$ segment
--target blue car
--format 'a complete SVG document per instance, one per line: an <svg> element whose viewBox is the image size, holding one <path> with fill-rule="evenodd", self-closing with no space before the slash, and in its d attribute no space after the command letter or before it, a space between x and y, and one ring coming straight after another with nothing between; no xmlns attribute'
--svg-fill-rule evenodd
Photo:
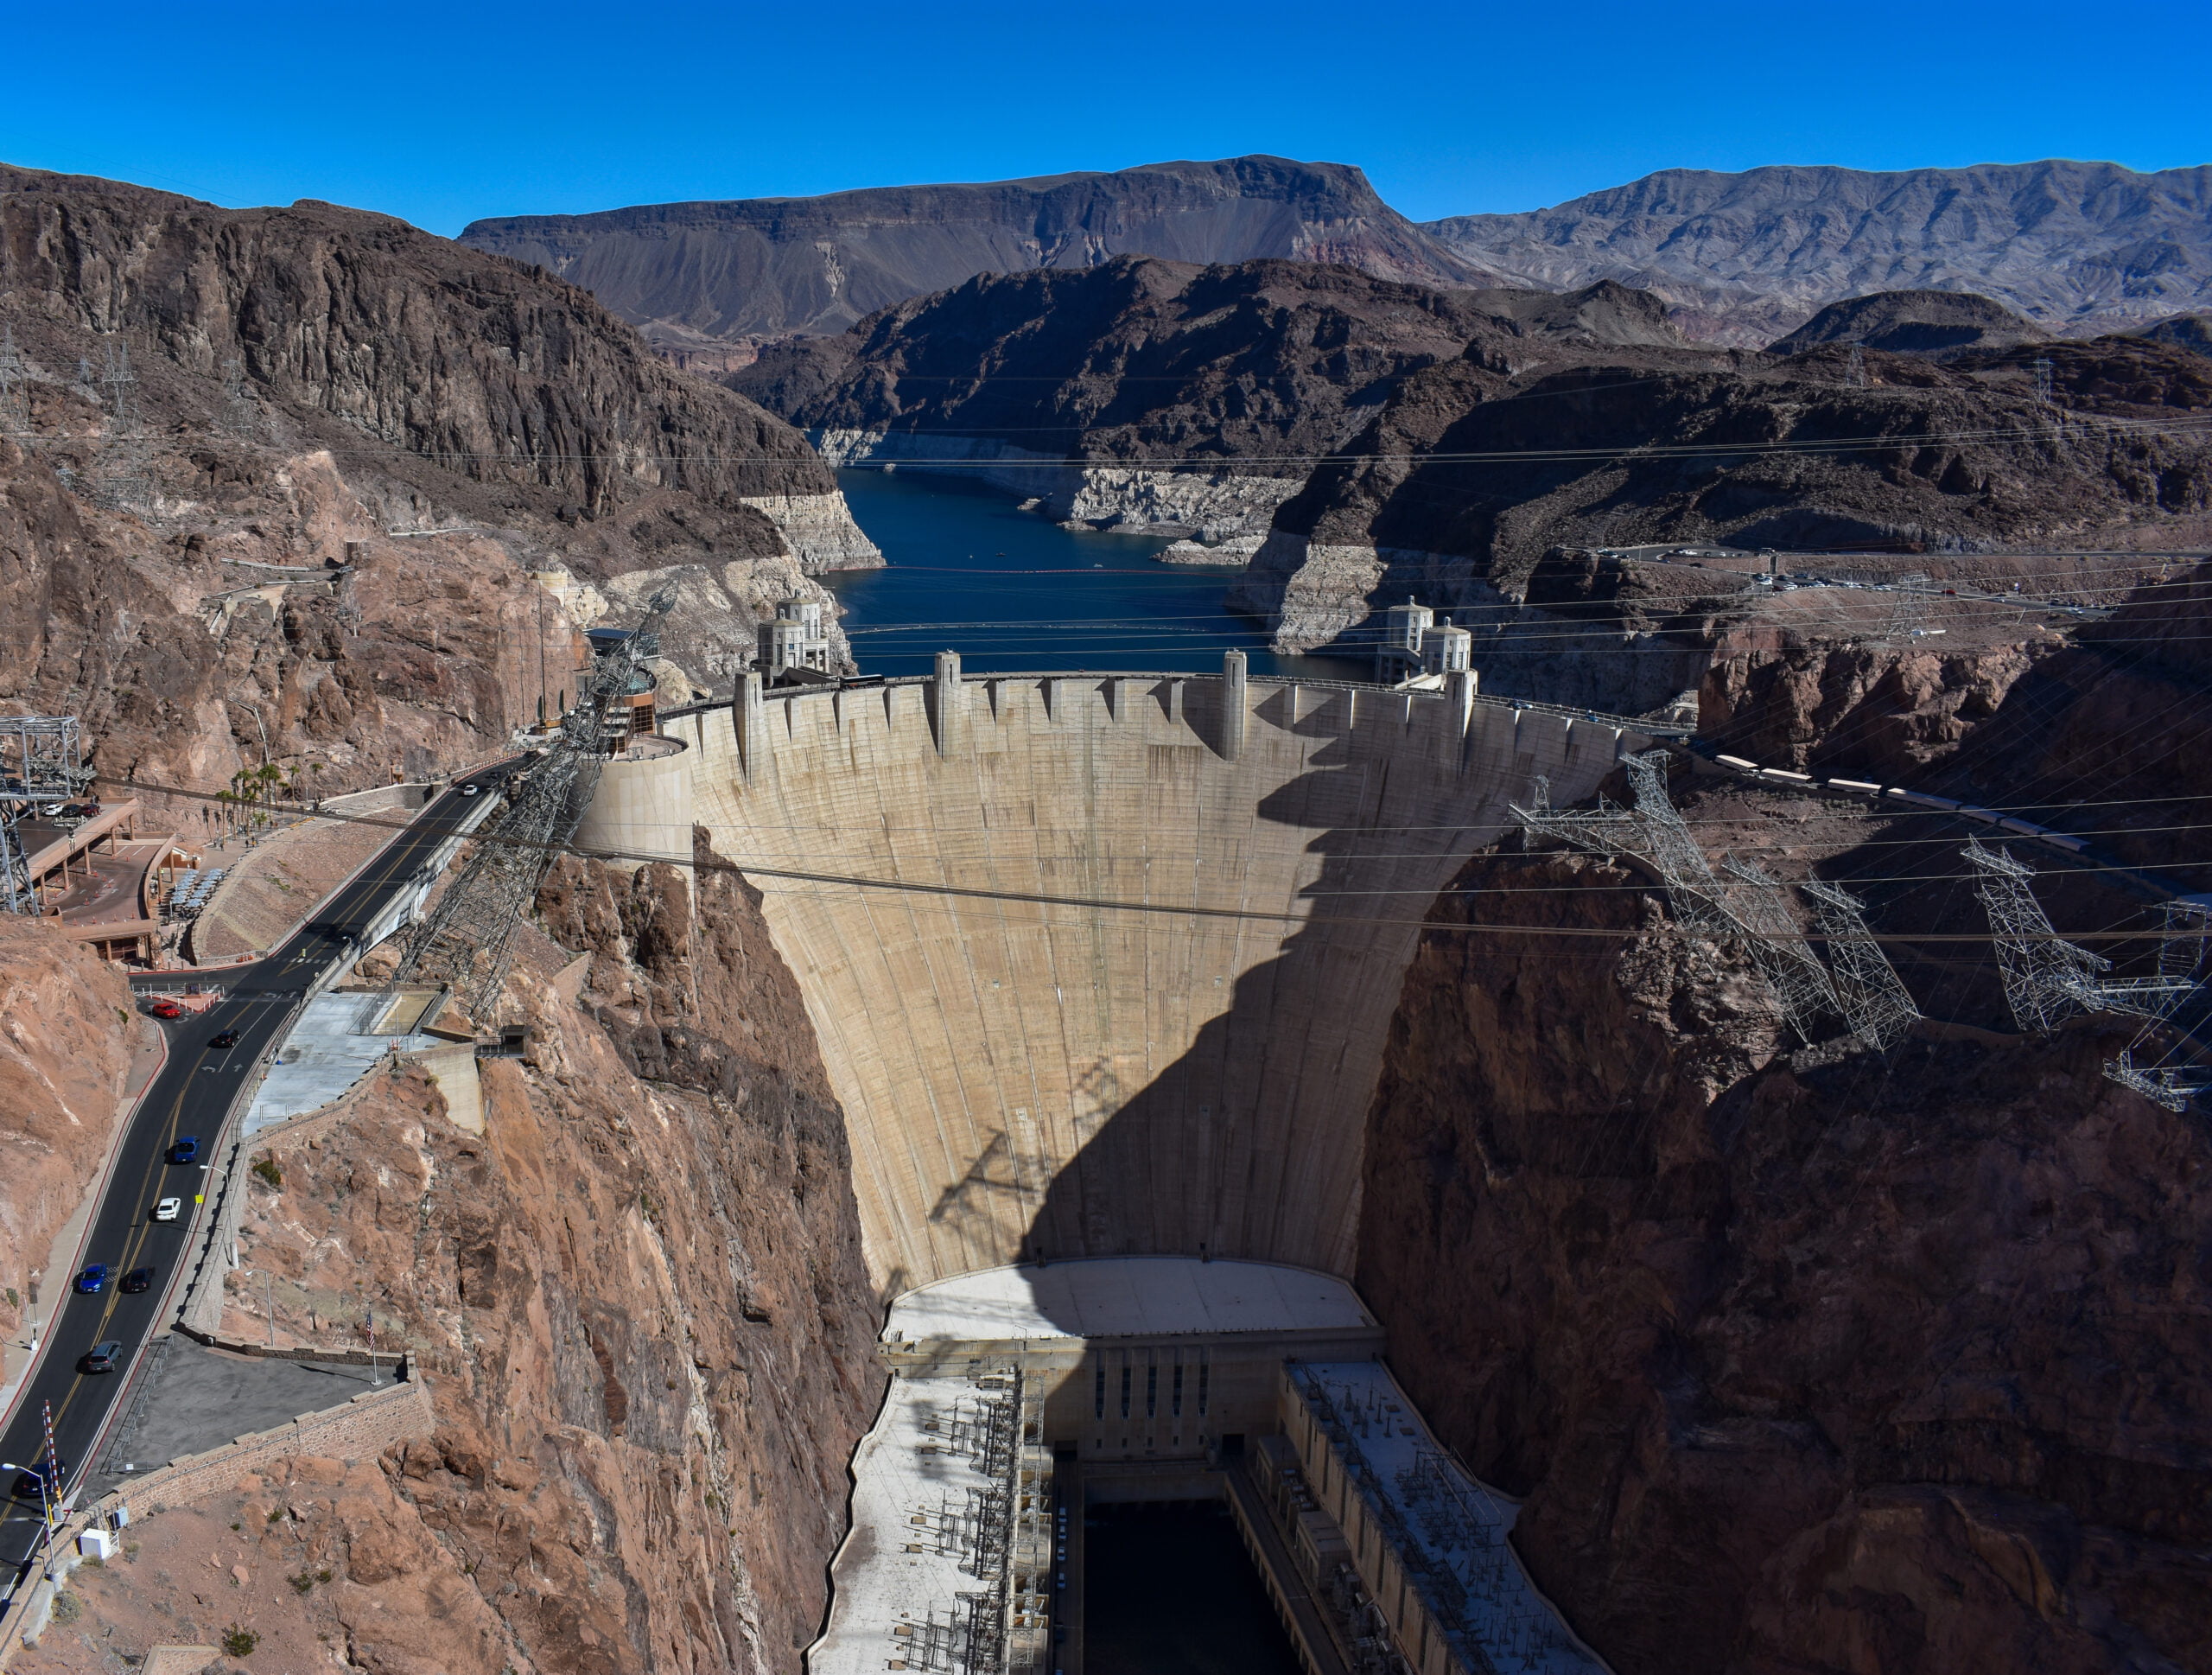
<svg viewBox="0 0 2212 1675"><path fill-rule="evenodd" d="M90 1264L75 1277L75 1289L78 1293L96 1294L105 1290L109 1282L110 1270L105 1264Z"/></svg>
<svg viewBox="0 0 2212 1675"><path fill-rule="evenodd" d="M194 1162L199 1154L200 1142L194 1137L182 1137L175 1141L169 1150L168 1162L174 1165L184 1165Z"/></svg>

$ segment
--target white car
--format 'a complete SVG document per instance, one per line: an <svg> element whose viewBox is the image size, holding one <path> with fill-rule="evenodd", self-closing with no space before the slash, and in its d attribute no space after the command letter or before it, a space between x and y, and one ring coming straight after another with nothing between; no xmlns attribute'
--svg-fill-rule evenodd
<svg viewBox="0 0 2212 1675"><path fill-rule="evenodd" d="M156 1222L175 1222L181 1213L181 1201L180 1197L172 1196L164 1198L158 1201L152 1212L152 1220Z"/></svg>

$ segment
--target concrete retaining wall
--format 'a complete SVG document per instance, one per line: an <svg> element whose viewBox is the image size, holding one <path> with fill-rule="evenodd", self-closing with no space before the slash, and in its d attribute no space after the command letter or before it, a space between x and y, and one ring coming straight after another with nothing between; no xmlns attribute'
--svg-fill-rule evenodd
<svg viewBox="0 0 2212 1675"><path fill-rule="evenodd" d="M849 691L760 695L666 723L694 748L696 808L722 856L755 867L772 934L798 978L850 1128L868 1256L889 1290L1020 1259L1145 1252L1230 1255L1349 1273L1358 1211L1362 1127L1404 970L1431 900L1470 853L1500 837L1540 773L1562 804L1587 795L1643 737L1611 723L1478 702L1471 689L1416 694L1242 678L1238 678L1064 675L948 678ZM771 868L1063 899L1060 903L907 893L768 876Z"/></svg>

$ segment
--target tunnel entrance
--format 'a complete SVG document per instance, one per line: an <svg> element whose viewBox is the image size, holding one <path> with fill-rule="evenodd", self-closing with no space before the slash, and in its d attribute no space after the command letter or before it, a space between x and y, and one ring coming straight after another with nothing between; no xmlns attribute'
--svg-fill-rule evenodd
<svg viewBox="0 0 2212 1675"><path fill-rule="evenodd" d="M1163 1503L1093 1505L1086 1516L1084 1675L1300 1675L1300 1662L1224 1502L1212 1500Z"/></svg>

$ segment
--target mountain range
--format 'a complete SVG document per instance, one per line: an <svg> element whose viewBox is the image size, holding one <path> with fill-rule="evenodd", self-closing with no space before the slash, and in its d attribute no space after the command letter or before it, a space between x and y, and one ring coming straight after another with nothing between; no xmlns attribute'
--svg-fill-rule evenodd
<svg viewBox="0 0 2212 1675"><path fill-rule="evenodd" d="M665 353L695 364L741 364L748 344L794 334L840 332L876 309L953 286L977 273L1088 267L1124 253L1203 263L1275 257L1354 266L1380 277L1444 287L1496 283L1385 204L1357 168L1255 156L1216 162L1173 162L1110 173L1078 173L985 184L928 185L847 191L820 197L658 204L579 215L538 215L477 220L461 232L461 243L540 265L591 290Z"/></svg>
<svg viewBox="0 0 2212 1675"><path fill-rule="evenodd" d="M812 197L696 202L477 220L460 242L537 264L590 290L665 353L709 370L744 365L762 341L799 334L836 334L877 309L956 286L976 273L1087 267L1127 253L1206 264L1280 258L1351 265L1379 278L1434 287L1578 290L1605 279L1657 292L1689 337L1752 348L1783 335L1827 304L1869 292L1916 289L1980 292L2059 336L2099 335L2212 304L2212 166L2141 173L2109 163L2062 161L1880 172L1827 167L1764 167L1735 174L1673 169L1544 209L1414 222L1390 207L1357 167L1257 156L989 183L869 188Z"/></svg>

